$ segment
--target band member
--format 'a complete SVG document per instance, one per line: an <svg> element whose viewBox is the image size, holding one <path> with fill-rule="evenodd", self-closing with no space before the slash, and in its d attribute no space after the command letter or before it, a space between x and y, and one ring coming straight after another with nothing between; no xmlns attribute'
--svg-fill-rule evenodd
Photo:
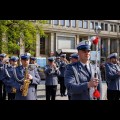
<svg viewBox="0 0 120 120"><path fill-rule="evenodd" d="M46 80L45 79L46 93L46 100L55 100L56 96L57 87L58 81L58 77L57 77L60 73L60 72L54 61L54 58L53 57L49 57L48 60L48 64L45 68Z"/></svg>
<svg viewBox="0 0 120 120"><path fill-rule="evenodd" d="M65 92L66 94L66 88L64 82L64 75L67 63L68 65L69 63L66 58L66 54L61 54L60 57L61 60L59 69L60 71L59 81L60 83L60 91L61 97L66 96Z"/></svg>
<svg viewBox="0 0 120 120"><path fill-rule="evenodd" d="M4 75L4 71L5 63L3 62L6 56L6 54L2 53L4 54L0 54L0 100L6 100L6 95L5 86L3 82L1 81L3 80L5 76Z"/></svg>
<svg viewBox="0 0 120 120"><path fill-rule="evenodd" d="M90 41L86 40L85 40L81 42L77 45L77 48L79 57L79 61L68 65L67 66L65 73L65 84L68 90L70 91L71 95L71 100L94 100L94 94L93 94L96 88L99 92L100 98L97 100L102 99L102 92L101 88L102 84L100 71L98 67L97 72L98 78L95 78L95 66L91 64L90 63L90 50L91 45Z"/></svg>
<svg viewBox="0 0 120 120"><path fill-rule="evenodd" d="M79 57L77 53L74 53L70 55L71 59L71 63L73 63L78 62L79 58Z"/></svg>
<svg viewBox="0 0 120 120"><path fill-rule="evenodd" d="M30 57L30 64L36 64L37 66L36 61L36 57Z"/></svg>
<svg viewBox="0 0 120 120"><path fill-rule="evenodd" d="M120 98L120 68L117 63L117 53L113 53L109 55L110 62L105 65L105 70L107 82L107 99L110 100L119 100Z"/></svg>
<svg viewBox="0 0 120 120"><path fill-rule="evenodd" d="M59 56L57 56L55 62L58 68L59 66L60 68L60 61L61 61Z"/></svg>
<svg viewBox="0 0 120 120"><path fill-rule="evenodd" d="M37 86L40 82L40 80L41 80L37 70L36 66L29 66L30 58L30 54L29 56L26 52L26 54L21 55L21 61L22 65L17 67L15 73L14 81L12 85L16 88L16 93L15 100L37 100L36 84Z"/></svg>
<svg viewBox="0 0 120 120"><path fill-rule="evenodd" d="M38 74L39 72L38 64L36 62L37 58L35 57L30 57L30 64L34 64L36 67L38 71ZM37 83L35 87L36 91L37 92ZM40 75L41 74L39 74L39 75ZM38 93L36 93L36 94L37 94Z"/></svg>
<svg viewBox="0 0 120 120"><path fill-rule="evenodd" d="M9 59L10 63L5 69L5 76L6 76L4 80L3 81L6 87L6 91L8 94L8 100L14 100L15 98L15 93L14 89L11 84L13 79L14 79L14 69L17 67L18 63L17 63L19 59L17 56L13 56Z"/></svg>
<svg viewBox="0 0 120 120"><path fill-rule="evenodd" d="M74 53L70 55L70 60L71 62L69 63L73 63L78 62L78 59L79 57L77 53ZM69 90L67 89L68 98L70 101L71 97L71 94Z"/></svg>
<svg viewBox="0 0 120 120"><path fill-rule="evenodd" d="M57 56L55 60L56 65L59 69L60 67L60 62L61 64L60 56ZM58 84L60 84L60 76L58 74Z"/></svg>

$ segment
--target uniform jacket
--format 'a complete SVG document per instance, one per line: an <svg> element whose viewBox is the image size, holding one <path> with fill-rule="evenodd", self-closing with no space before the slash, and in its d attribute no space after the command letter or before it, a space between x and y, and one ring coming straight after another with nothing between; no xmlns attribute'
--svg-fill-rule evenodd
<svg viewBox="0 0 120 120"><path fill-rule="evenodd" d="M35 93L37 93L36 89L36 85L38 85L39 84L41 80L36 67L29 68L28 70L29 74L31 74L33 77L33 79L32 79L28 89L28 93L27 96L22 96L22 92L20 90L21 85L23 85L24 75L24 70L23 66L18 66L16 69L16 75L15 76L17 77L14 77L15 81L12 85L17 89L17 91L16 95L15 100L36 100L37 98L37 94Z"/></svg>
<svg viewBox="0 0 120 120"><path fill-rule="evenodd" d="M11 65L8 65L8 66L4 68L4 76L3 83L5 84L5 88L7 93L11 93L12 91L12 82L14 82L14 75L13 71L14 73L13 68Z"/></svg>
<svg viewBox="0 0 120 120"><path fill-rule="evenodd" d="M88 86L88 82L91 78L92 77L94 77L95 66L91 64L90 65L90 69L91 77L89 75L85 70L80 62L78 62L71 64L67 65L67 67L65 73L65 85L68 90L71 94L71 99L74 100L91 100L94 98L90 98L90 96ZM102 97L102 84L100 71L101 70L97 69L98 78L99 80L99 84L97 88L101 94L100 100ZM74 67L77 71L78 80L77 80L73 71L72 65L73 67L74 65Z"/></svg>
<svg viewBox="0 0 120 120"><path fill-rule="evenodd" d="M105 71L106 75L107 83L108 88L106 89L113 90L119 90L120 92L120 75L117 74L118 71L120 71L120 69L118 65L117 64L107 63L105 66Z"/></svg>
<svg viewBox="0 0 120 120"><path fill-rule="evenodd" d="M63 61L61 61L59 67L60 73L60 77L64 77L64 75L67 63Z"/></svg>
<svg viewBox="0 0 120 120"><path fill-rule="evenodd" d="M56 70L53 68L51 68L48 64L45 68L45 72L46 76L45 85L57 85L58 83L58 75L60 75L60 72L58 68Z"/></svg>

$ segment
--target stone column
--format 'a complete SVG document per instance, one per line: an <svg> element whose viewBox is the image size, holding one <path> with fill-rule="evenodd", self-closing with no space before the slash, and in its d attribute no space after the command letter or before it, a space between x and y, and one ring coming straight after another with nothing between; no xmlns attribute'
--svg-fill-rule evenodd
<svg viewBox="0 0 120 120"><path fill-rule="evenodd" d="M79 44L79 35L76 35L76 45Z"/></svg>
<svg viewBox="0 0 120 120"><path fill-rule="evenodd" d="M49 47L49 41L50 35L48 33L48 37L45 37L45 55L48 55Z"/></svg>
<svg viewBox="0 0 120 120"><path fill-rule="evenodd" d="M54 52L54 47L55 49L54 44L54 33L51 33L50 44L50 56L51 54L51 57Z"/></svg>
<svg viewBox="0 0 120 120"><path fill-rule="evenodd" d="M116 48L117 46L117 52L119 57L119 48L120 50L119 43L119 39L117 39L117 44Z"/></svg>
<svg viewBox="0 0 120 120"><path fill-rule="evenodd" d="M110 38L108 38L108 53L107 53L109 56L110 52Z"/></svg>
<svg viewBox="0 0 120 120"><path fill-rule="evenodd" d="M36 37L36 57L40 57L40 34L37 34Z"/></svg>

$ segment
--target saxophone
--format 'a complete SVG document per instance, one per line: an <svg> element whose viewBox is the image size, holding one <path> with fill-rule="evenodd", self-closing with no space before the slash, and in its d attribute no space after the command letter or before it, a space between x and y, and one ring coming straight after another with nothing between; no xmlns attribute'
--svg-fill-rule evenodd
<svg viewBox="0 0 120 120"><path fill-rule="evenodd" d="M28 92L29 84L32 82L28 79L27 78L28 72L28 68L29 67L25 68L25 71L23 84L22 92L22 96L27 96Z"/></svg>

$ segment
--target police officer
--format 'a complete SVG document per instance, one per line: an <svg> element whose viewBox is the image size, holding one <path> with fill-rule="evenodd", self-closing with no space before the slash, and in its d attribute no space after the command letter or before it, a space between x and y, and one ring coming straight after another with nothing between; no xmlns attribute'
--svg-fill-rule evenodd
<svg viewBox="0 0 120 120"><path fill-rule="evenodd" d="M77 53L74 53L70 55L70 62L71 60L70 64L77 62L78 62L79 58L79 57ZM67 88L68 99L70 100L71 99L71 95L69 90Z"/></svg>
<svg viewBox="0 0 120 120"><path fill-rule="evenodd" d="M66 94L66 88L64 82L64 75L67 63L68 65L69 63L66 58L66 54L61 54L60 57L61 60L59 69L60 71L59 81L60 83L60 89L61 97L66 96L65 92Z"/></svg>
<svg viewBox="0 0 120 120"><path fill-rule="evenodd" d="M16 93L15 100L37 100L36 84L37 86L40 82L40 80L41 80L37 70L36 66L29 66L30 59L30 55L26 53L26 54L21 55L21 63L22 65L17 67L15 73L14 81L16 81L12 84L16 89ZM24 96L22 95L24 82L25 79L29 80L30 82L28 89L28 91L27 96ZM28 74L25 74L26 73Z"/></svg>
<svg viewBox="0 0 120 120"><path fill-rule="evenodd" d="M59 66L60 68L60 56L57 56L55 62L58 68Z"/></svg>
<svg viewBox="0 0 120 120"><path fill-rule="evenodd" d="M65 72L65 84L67 88L70 91L71 95L71 100L94 100L94 96L93 94L96 89L101 93L101 84L102 86L100 71L98 67L97 70L97 74L98 78L96 78L94 77L95 73L95 66L91 64L90 63L90 50L91 44L88 40L84 40L78 44L77 47L79 57L79 61L75 63L71 64L68 65ZM102 94L99 95L101 95L99 99L98 97L97 100L102 99Z"/></svg>
<svg viewBox="0 0 120 120"><path fill-rule="evenodd" d="M6 87L6 91L8 94L8 100L14 100L15 98L15 94L16 90L15 92L14 89L11 84L13 82L14 76L14 69L17 67L18 63L17 63L19 59L17 56L13 56L8 60L10 61L10 65L8 65L5 69L5 76L6 76L4 80L3 81Z"/></svg>
<svg viewBox="0 0 120 120"><path fill-rule="evenodd" d="M0 55L0 100L5 100L6 99L6 95L5 86L3 82L1 81L3 80L5 76L4 75L4 70L5 64L3 62L4 58L5 60L6 55L7 54L3 53L1 54Z"/></svg>
<svg viewBox="0 0 120 120"><path fill-rule="evenodd" d="M39 74L39 70L38 65L36 62L37 58L36 57L32 57L31 55L30 60L30 64L34 64L36 67ZM37 92L37 84L35 87L36 91ZM37 94L37 93L36 93L36 94Z"/></svg>
<svg viewBox="0 0 120 120"><path fill-rule="evenodd" d="M77 53L74 53L70 55L71 59L71 63L73 63L78 62L79 58L79 57Z"/></svg>
<svg viewBox="0 0 120 120"><path fill-rule="evenodd" d="M58 81L58 77L57 77L60 73L60 72L57 66L56 65L53 57L49 57L48 60L48 65L46 65L45 70L46 78L45 82L46 90L46 100L55 100L56 96L57 87Z"/></svg>
<svg viewBox="0 0 120 120"><path fill-rule="evenodd" d="M110 100L119 100L120 98L120 68L117 63L117 53L113 53L109 55L110 62L105 65L105 68L106 72L104 73L106 73L107 85L107 99Z"/></svg>
<svg viewBox="0 0 120 120"><path fill-rule="evenodd" d="M37 65L36 62L36 57L30 57L30 64L34 64Z"/></svg>
<svg viewBox="0 0 120 120"><path fill-rule="evenodd" d="M57 56L55 60L56 65L59 69L61 61L60 59L60 56ZM58 84L60 84L60 76L58 74Z"/></svg>

